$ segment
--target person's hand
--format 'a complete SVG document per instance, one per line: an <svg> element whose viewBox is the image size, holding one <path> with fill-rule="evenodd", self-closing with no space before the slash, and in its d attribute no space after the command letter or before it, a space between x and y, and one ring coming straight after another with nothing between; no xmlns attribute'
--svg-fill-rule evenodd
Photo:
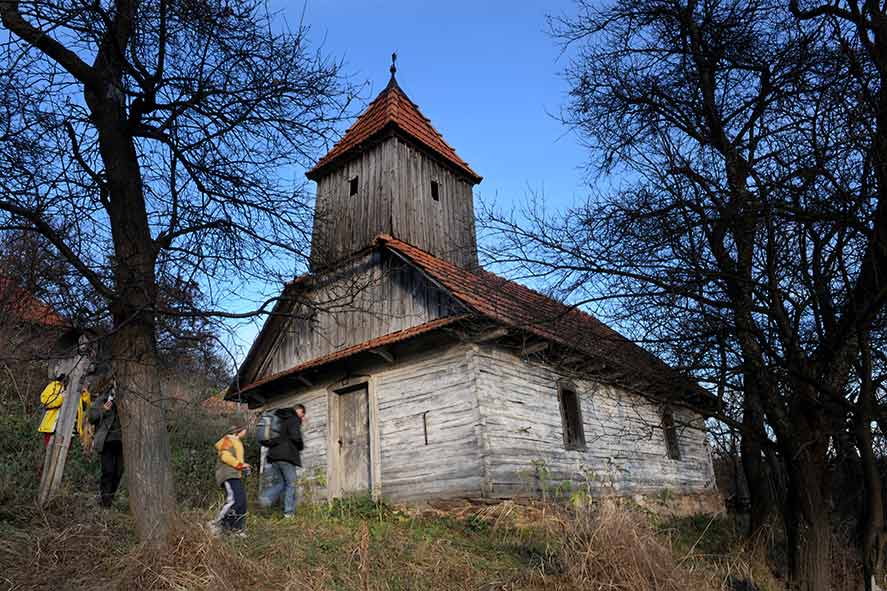
<svg viewBox="0 0 887 591"><path fill-rule="evenodd" d="M242 474L245 476L249 476L251 473L251 466L252 465L244 463L242 467Z"/></svg>
<svg viewBox="0 0 887 591"><path fill-rule="evenodd" d="M113 405L113 401L109 400L107 400L102 406L102 407L105 411L109 411L112 409Z"/></svg>

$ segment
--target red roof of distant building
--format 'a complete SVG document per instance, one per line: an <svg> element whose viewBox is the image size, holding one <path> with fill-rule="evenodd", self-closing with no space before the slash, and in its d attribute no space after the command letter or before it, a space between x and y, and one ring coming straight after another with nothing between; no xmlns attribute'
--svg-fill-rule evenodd
<svg viewBox="0 0 887 591"><path fill-rule="evenodd" d="M358 149L388 129L395 128L438 156L476 183L482 179L455 151L419 110L417 105L410 100L392 77L390 82L349 129L342 138L306 175L311 179L316 179L320 173L335 161Z"/></svg>
<svg viewBox="0 0 887 591"><path fill-rule="evenodd" d="M38 299L27 290L22 288L11 278L0 276L0 311L5 315L11 315L20 321L38 324L49 327L62 327L67 326L67 322L51 307Z"/></svg>

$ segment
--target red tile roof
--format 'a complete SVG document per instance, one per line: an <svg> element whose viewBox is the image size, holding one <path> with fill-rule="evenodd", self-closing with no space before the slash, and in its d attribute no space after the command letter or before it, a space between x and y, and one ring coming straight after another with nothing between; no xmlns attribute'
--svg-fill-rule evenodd
<svg viewBox="0 0 887 591"><path fill-rule="evenodd" d="M363 145L388 129L394 127L437 155L464 174L475 183L480 182L481 178L455 151L434 128L430 122L400 88L393 77L391 81L347 131L342 138L306 175L309 179L317 179L321 171L342 157Z"/></svg>
<svg viewBox="0 0 887 591"><path fill-rule="evenodd" d="M357 353L364 352L400 342L408 339L466 319L468 315L458 315L441 318L419 325L398 331L351 346L305 362L286 370L269 375L243 387L238 391L233 391L225 396L225 400L237 400L242 399L244 395L287 376L296 375L306 370L347 358Z"/></svg>
<svg viewBox="0 0 887 591"><path fill-rule="evenodd" d="M587 354L615 369L625 376L677 394L689 392L706 397L710 395L685 376L589 314L564 304L522 285L482 270L470 271L438 258L409 244L386 235L379 235L377 240L415 265L471 309L481 315L508 326L525 330L530 333Z"/></svg>
<svg viewBox="0 0 887 591"><path fill-rule="evenodd" d="M0 312L4 315L12 316L20 321L43 325L49 327L63 327L68 325L64 319L48 305L39 300L27 290L20 287L11 278L0 276Z"/></svg>

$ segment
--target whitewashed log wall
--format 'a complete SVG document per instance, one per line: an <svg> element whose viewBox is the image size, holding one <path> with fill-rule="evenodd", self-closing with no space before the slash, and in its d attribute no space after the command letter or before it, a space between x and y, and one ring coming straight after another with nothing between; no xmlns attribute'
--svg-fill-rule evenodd
<svg viewBox="0 0 887 591"><path fill-rule="evenodd" d="M370 245L378 233L386 233L460 266L476 266L477 259L472 185L446 167L402 139L392 136L371 147L354 159L329 172L326 176L318 180L316 209L311 259L316 267L329 264ZM436 202L431 195L431 180L438 182L440 199ZM358 178L358 193L350 196L350 179Z"/></svg>
<svg viewBox="0 0 887 591"><path fill-rule="evenodd" d="M553 486L569 479L579 485L589 483L596 492L618 494L652 493L666 488L679 493L703 492L715 486L702 418L686 410L674 409L681 459L673 461L667 457L664 433L660 426L660 409L639 396L619 389L590 382L573 380L580 400L587 450L565 450L557 386L560 375L536 362L528 362L493 346L478 347L474 362L477 372L477 392L481 417L482 453L485 475L485 494L494 498L539 493L542 486ZM541 460L549 474L545 484L535 477L533 463Z"/></svg>
<svg viewBox="0 0 887 591"><path fill-rule="evenodd" d="M310 298L316 303L316 309L309 319L301 317L307 314L307 308L293 310L293 316L278 333L268 355L259 365L256 378L267 376L341 349L462 311L450 296L425 280L417 271L389 253L376 250L352 263L332 280L314 290Z"/></svg>
<svg viewBox="0 0 887 591"><path fill-rule="evenodd" d="M381 495L392 500L414 501L429 498L458 497L478 497L481 492L482 469L480 459L477 428L479 420L473 373L470 368L471 350L461 344L444 351L430 352L390 364L380 364L371 377L378 407L379 424ZM284 397L267 406L275 408L303 403L306 407L305 449L302 456L304 478L314 478L318 473L327 474L328 386L338 382L345 375L329 375L329 381L297 395ZM314 485L314 489L324 498L327 493L326 488ZM428 442L426 446L423 413L427 424Z"/></svg>
<svg viewBox="0 0 887 591"><path fill-rule="evenodd" d="M714 487L712 466L701 418L685 410L675 409L681 460L668 459L658 408L635 394L588 382L574 382L580 397L587 450L565 450L557 390L558 374L543 366L523 360L492 345L479 346L459 344L442 351L431 351L386 364L381 362L369 373L379 409L381 496L392 500L407 501L452 497L508 497L540 494L543 483L535 477L534 462L542 461L549 473L546 485L551 488L569 479L577 486L590 484L595 494L653 494L666 489L678 494L706 492ZM274 403L272 407L305 403L309 419L305 430L304 475L326 474L328 421L327 414L327 386L346 376L329 375L329 382ZM424 413L428 432L428 445L425 441ZM324 498L327 490L320 487L317 492Z"/></svg>

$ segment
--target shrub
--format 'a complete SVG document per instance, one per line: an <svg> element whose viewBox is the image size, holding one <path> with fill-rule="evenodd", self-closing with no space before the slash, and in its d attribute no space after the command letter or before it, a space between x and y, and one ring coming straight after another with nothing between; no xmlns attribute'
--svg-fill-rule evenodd
<svg viewBox="0 0 887 591"><path fill-rule="evenodd" d="M644 517L631 511L606 504L593 509L588 507L572 511L562 522L562 544L560 550L560 562L572 583L582 588L607 589L618 591L682 591L689 588L696 589L712 588L708 583L693 576L676 561L672 549L657 536L655 531Z"/></svg>

